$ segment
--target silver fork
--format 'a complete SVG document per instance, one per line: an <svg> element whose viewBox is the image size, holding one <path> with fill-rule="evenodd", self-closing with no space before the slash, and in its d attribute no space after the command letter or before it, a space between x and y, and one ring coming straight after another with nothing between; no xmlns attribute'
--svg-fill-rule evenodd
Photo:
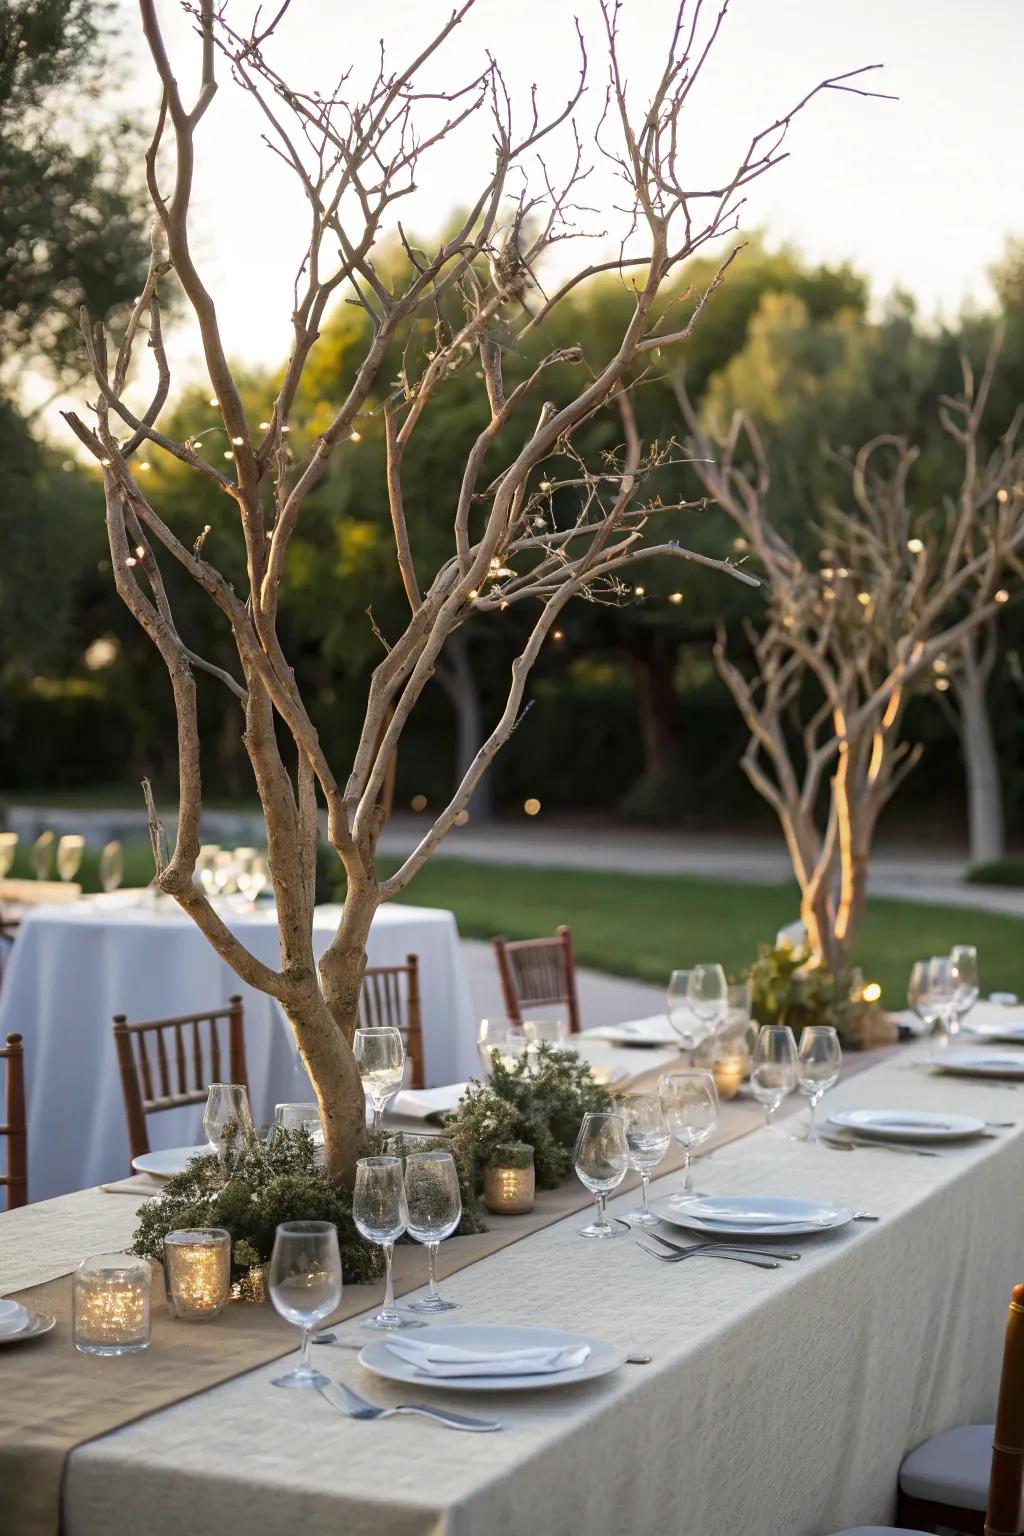
<svg viewBox="0 0 1024 1536"><path fill-rule="evenodd" d="M710 1242L685 1244L672 1241L656 1232L648 1231L645 1235L677 1253L688 1253L715 1250L731 1253L744 1253L756 1258L776 1259L783 1261L798 1261L802 1255L795 1251L781 1251L758 1247L749 1247L739 1242Z"/></svg>
<svg viewBox="0 0 1024 1536"><path fill-rule="evenodd" d="M702 1254L715 1259L723 1259L750 1265L758 1268L775 1270L783 1267L778 1260L762 1260L745 1254L716 1249L706 1249L702 1244L678 1253L661 1253L638 1239L638 1245L643 1251L661 1262L676 1264Z"/></svg>
<svg viewBox="0 0 1024 1536"><path fill-rule="evenodd" d="M371 1404L342 1382L332 1380L329 1387L317 1387L320 1394L336 1409L350 1418L364 1421L388 1419L400 1415L408 1415L428 1418L452 1429L477 1433L495 1432L501 1429L501 1422L471 1417L421 1404L407 1404L386 1408ZM343 1400L338 1402L331 1389L340 1394Z"/></svg>

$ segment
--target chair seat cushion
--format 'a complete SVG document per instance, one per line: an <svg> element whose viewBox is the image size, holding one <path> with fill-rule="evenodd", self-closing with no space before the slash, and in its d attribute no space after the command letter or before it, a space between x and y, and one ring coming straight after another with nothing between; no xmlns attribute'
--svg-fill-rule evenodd
<svg viewBox="0 0 1024 1536"><path fill-rule="evenodd" d="M994 1431L993 1423L958 1427L933 1436L908 1454L900 1468L899 1487L905 1495L965 1509L983 1512L986 1508Z"/></svg>

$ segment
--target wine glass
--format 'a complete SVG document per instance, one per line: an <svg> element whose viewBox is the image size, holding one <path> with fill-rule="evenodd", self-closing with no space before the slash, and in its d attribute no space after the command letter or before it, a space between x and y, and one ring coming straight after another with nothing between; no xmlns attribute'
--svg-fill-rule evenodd
<svg viewBox="0 0 1024 1536"><path fill-rule="evenodd" d="M258 897L268 883L269 873L266 861L261 854L254 853L238 876L238 888L251 904L255 905Z"/></svg>
<svg viewBox="0 0 1024 1536"><path fill-rule="evenodd" d="M56 860L58 873L62 881L66 883L72 881L80 868L85 847L85 837L77 834L67 834L60 837L57 846Z"/></svg>
<svg viewBox="0 0 1024 1536"><path fill-rule="evenodd" d="M684 1151L684 1182L682 1191L673 1197L673 1204L684 1204L696 1196L692 1180L691 1158L694 1148L704 1143L716 1128L719 1117L719 1100L713 1076L709 1071L693 1069L661 1075L658 1086L658 1096L668 1129L672 1137Z"/></svg>
<svg viewBox="0 0 1024 1536"><path fill-rule="evenodd" d="M942 1019L942 1008L930 990L928 974L930 961L918 960L912 966L908 986L907 996L909 1005L931 1032L935 1032L936 1026L940 1024Z"/></svg>
<svg viewBox="0 0 1024 1536"><path fill-rule="evenodd" d="M423 1326L419 1321L401 1316L396 1306L393 1287L392 1262L395 1241L406 1231L408 1216L401 1158L395 1155L361 1158L357 1163L352 1212L355 1227L367 1241L380 1245L383 1251L386 1269L385 1295L380 1311L361 1325L365 1328L390 1331Z"/></svg>
<svg viewBox="0 0 1024 1536"><path fill-rule="evenodd" d="M122 845L118 840L112 840L103 847L100 858L99 871L100 884L104 892L109 893L116 891L122 882L124 869Z"/></svg>
<svg viewBox="0 0 1024 1536"><path fill-rule="evenodd" d="M439 1243L455 1232L461 1220L462 1204L457 1168L451 1153L444 1151L427 1151L408 1155L405 1161L405 1185L407 1208L407 1230L415 1240L428 1246L429 1286L426 1297L409 1304L412 1311L432 1314L458 1309L460 1304L444 1299L437 1289L436 1266Z"/></svg>
<svg viewBox="0 0 1024 1536"><path fill-rule="evenodd" d="M666 990L668 1022L680 1039L681 1047L687 1051L691 1066L693 1059L693 1051L706 1034L692 1010L689 994L690 970L673 970Z"/></svg>
<svg viewBox="0 0 1024 1536"><path fill-rule="evenodd" d="M275 1106L274 1130L303 1131L310 1135L315 1145L322 1148L324 1144L324 1135L319 1106L315 1101L307 1103L280 1103Z"/></svg>
<svg viewBox="0 0 1024 1536"><path fill-rule="evenodd" d="M497 1053L506 1068L512 1069L522 1055L528 1051L530 1043L523 1028L508 1019L482 1019L478 1034L478 1049L484 1069L489 1074L493 1067L493 1054Z"/></svg>
<svg viewBox="0 0 1024 1536"><path fill-rule="evenodd" d="M955 1010L958 1024L967 1015L977 1002L980 995L980 983L977 948L973 945L961 944L953 946L950 957L956 972L957 982L955 1002Z"/></svg>
<svg viewBox="0 0 1024 1536"><path fill-rule="evenodd" d="M770 1126L772 1116L784 1099L797 1085L798 1075L796 1043L791 1029L784 1025L762 1026L755 1043L750 1074L750 1082L753 1095L766 1111L766 1126Z"/></svg>
<svg viewBox="0 0 1024 1536"><path fill-rule="evenodd" d="M811 1144L818 1143L818 1138L815 1117L817 1105L826 1091L835 1085L839 1078L842 1060L842 1050L836 1028L826 1025L809 1025L802 1029L797 1058L797 1076L800 1089L809 1101L809 1127L805 1140Z"/></svg>
<svg viewBox="0 0 1024 1536"><path fill-rule="evenodd" d="M212 866L212 882L214 892L221 895L228 895L233 893L237 888L235 856L232 852L219 848L213 857Z"/></svg>
<svg viewBox="0 0 1024 1536"><path fill-rule="evenodd" d="M13 865L18 842L18 833L5 831L0 833L0 880L5 879L9 874Z"/></svg>
<svg viewBox="0 0 1024 1536"><path fill-rule="evenodd" d="M568 1036L568 1027L564 1018L549 1018L545 1019L524 1020L522 1028L529 1049L535 1054L541 1043L546 1043L555 1048L562 1048Z"/></svg>
<svg viewBox="0 0 1024 1536"><path fill-rule="evenodd" d="M646 1226L657 1224L657 1219L649 1210L649 1186L651 1174L664 1158L670 1144L670 1135L657 1093L636 1093L625 1096L621 1110L629 1154L629 1165L641 1174L641 1207L627 1213L627 1220L637 1225Z"/></svg>
<svg viewBox="0 0 1024 1536"><path fill-rule="evenodd" d="M298 1366L288 1374L273 1380L273 1386L292 1388L316 1388L328 1386L330 1378L314 1368L310 1359L310 1337L312 1328L336 1311L341 1301L343 1286L342 1268L336 1225L323 1221L292 1221L277 1226L268 1275L268 1289L273 1306L282 1317L303 1330L302 1354Z"/></svg>
<svg viewBox="0 0 1024 1536"><path fill-rule="evenodd" d="M583 1119L574 1150L575 1171L585 1187L595 1195L596 1211L595 1221L578 1230L578 1235L588 1238L618 1238L629 1232L624 1222L608 1222L605 1213L606 1196L623 1181L629 1162L629 1146L622 1115L612 1112L588 1112Z"/></svg>
<svg viewBox="0 0 1024 1536"><path fill-rule="evenodd" d="M195 873L199 880L201 887L207 896L212 896L217 890L214 874L215 861L221 850L220 845L213 843L201 845L195 866Z"/></svg>
<svg viewBox="0 0 1024 1536"><path fill-rule="evenodd" d="M690 1008L704 1029L702 1038L712 1033L725 1022L728 1011L728 985L723 967L719 964L702 963L694 966L689 975L687 993Z"/></svg>
<svg viewBox="0 0 1024 1536"><path fill-rule="evenodd" d="M204 1112L203 1125L211 1150L217 1154L222 1166L226 1166L230 1150L241 1136L254 1130L247 1090L244 1085L215 1083L209 1087L207 1104Z"/></svg>
<svg viewBox="0 0 1024 1536"><path fill-rule="evenodd" d="M54 847L54 835L52 831L46 830L35 839L32 850L32 860L35 878L40 881L46 881L51 878Z"/></svg>
<svg viewBox="0 0 1024 1536"><path fill-rule="evenodd" d="M400 1030L391 1026L356 1029L353 1042L353 1052L362 1080L365 1093L373 1108L373 1131L379 1131L384 1110L387 1103L401 1087L405 1071L406 1053Z"/></svg>

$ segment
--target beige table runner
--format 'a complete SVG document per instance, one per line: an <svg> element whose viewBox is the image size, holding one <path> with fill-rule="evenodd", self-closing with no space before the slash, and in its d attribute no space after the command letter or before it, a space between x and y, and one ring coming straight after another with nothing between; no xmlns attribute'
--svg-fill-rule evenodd
<svg viewBox="0 0 1024 1536"><path fill-rule="evenodd" d="M16 1292L17 1299L33 1310L56 1316L56 1329L35 1342L0 1349L0 1504L3 1536L56 1536L60 1523L60 1488L65 1461L75 1447L296 1350L298 1334L269 1306L231 1305L222 1317L207 1324L190 1324L171 1319L166 1311L161 1271L155 1266L152 1293L152 1343L145 1353L111 1360L83 1355L73 1349L71 1322L72 1277L69 1273ZM574 1180L553 1191L539 1192L534 1212L518 1217L489 1217L491 1229L441 1244L438 1269L442 1276L450 1275L586 1207L593 1197ZM751 1098L739 1098L723 1105L718 1130L702 1150L704 1155L759 1128L764 1112ZM125 1193L87 1192L67 1198L76 1232L90 1196L88 1230L99 1238L95 1200L109 1200L114 1243L123 1242ZM424 1285L425 1258L419 1247L401 1245L395 1253L395 1294L403 1295ZM342 1306L329 1322L340 1322L366 1311L380 1295L381 1286L355 1285L346 1288ZM62 1199L48 1202L49 1250L42 1260L44 1272L52 1274ZM38 1232L29 1207L0 1220L0 1239L8 1239L18 1217ZM659 1169L659 1177L678 1171L683 1157L674 1146ZM880 1059L873 1051L852 1060L847 1073L859 1071ZM70 1240L63 1264L76 1263L84 1255ZM657 1073L639 1075L633 1086L641 1086ZM631 1174L619 1192L640 1182Z"/></svg>

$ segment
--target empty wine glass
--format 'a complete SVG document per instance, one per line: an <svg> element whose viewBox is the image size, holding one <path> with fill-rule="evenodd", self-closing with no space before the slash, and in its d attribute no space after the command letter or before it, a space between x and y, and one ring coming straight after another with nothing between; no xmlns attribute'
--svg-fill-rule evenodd
<svg viewBox="0 0 1024 1536"><path fill-rule="evenodd" d="M688 978L688 998L691 1009L697 1019L704 1027L704 1037L712 1033L725 1022L728 1011L728 985L723 967L716 963L702 963L693 967Z"/></svg>
<svg viewBox="0 0 1024 1536"><path fill-rule="evenodd" d="M319 1106L315 1101L306 1103L280 1103L275 1106L274 1130L304 1131L311 1137L315 1145L322 1148L324 1144L324 1135Z"/></svg>
<svg viewBox="0 0 1024 1536"><path fill-rule="evenodd" d="M826 1091L835 1085L839 1078L842 1060L842 1051L837 1031L832 1025L809 1025L802 1030L797 1057L797 1073L800 1090L807 1097L809 1105L809 1128L805 1139L809 1144L817 1143L818 1139L815 1116L817 1105Z"/></svg>
<svg viewBox="0 0 1024 1536"><path fill-rule="evenodd" d="M536 1053L537 1048L542 1042L556 1048L562 1048L568 1036L568 1026L563 1018L540 1019L524 1020L522 1028L529 1049Z"/></svg>
<svg viewBox="0 0 1024 1536"><path fill-rule="evenodd" d="M9 875L14 862L18 841L18 833L5 831L0 833L0 880L4 879Z"/></svg>
<svg viewBox="0 0 1024 1536"><path fill-rule="evenodd" d="M109 893L117 890L123 880L124 866L122 844L116 840L111 840L103 848L100 855L99 872L100 883L104 892Z"/></svg>
<svg viewBox="0 0 1024 1536"><path fill-rule="evenodd" d="M444 1151L427 1151L408 1155L405 1162L405 1184L407 1208L407 1230L414 1239L428 1247L429 1286L427 1296L409 1304L411 1311L437 1313L458 1309L460 1304L444 1299L437 1289L436 1266L439 1243L455 1232L461 1220L462 1204L457 1168L452 1154Z"/></svg>
<svg viewBox="0 0 1024 1536"><path fill-rule="evenodd" d="M53 832L45 829L35 840L32 850L32 860L35 878L41 881L46 881L51 879L55 839Z"/></svg>
<svg viewBox="0 0 1024 1536"><path fill-rule="evenodd" d="M268 1274L268 1290L273 1305L280 1315L303 1331L302 1353L298 1366L288 1374L273 1380L273 1386L292 1388L316 1388L328 1385L330 1378L314 1368L310 1359L310 1337L312 1328L336 1311L341 1301L343 1286L342 1268L336 1225L321 1221L295 1221L280 1224L277 1228Z"/></svg>
<svg viewBox="0 0 1024 1536"><path fill-rule="evenodd" d="M201 845L195 866L195 873L205 894L209 896L215 894L217 887L215 877L215 864L217 857L221 852L220 845L213 843Z"/></svg>
<svg viewBox="0 0 1024 1536"><path fill-rule="evenodd" d="M953 946L950 957L955 969L957 983L955 1001L955 1010L958 1023L967 1015L977 1002L980 995L980 983L977 948L973 945L961 944Z"/></svg>
<svg viewBox="0 0 1024 1536"><path fill-rule="evenodd" d="M373 1108L373 1131L379 1131L384 1110L387 1103L401 1087L405 1071L406 1053L400 1030L391 1026L356 1029L353 1042L353 1052L362 1080L365 1093Z"/></svg>
<svg viewBox="0 0 1024 1536"><path fill-rule="evenodd" d="M357 1163L352 1212L355 1226L365 1239L381 1246L384 1254L386 1273L385 1295L380 1311L362 1323L365 1328L390 1331L423 1326L419 1321L401 1316L395 1304L392 1268L394 1243L406 1230L408 1219L401 1157L379 1156L360 1159Z"/></svg>
<svg viewBox="0 0 1024 1536"><path fill-rule="evenodd" d="M496 1052L506 1068L513 1068L521 1056L528 1051L530 1043L523 1028L509 1019L481 1019L478 1035L478 1049L485 1072L490 1073L493 1067L493 1056Z"/></svg>
<svg viewBox="0 0 1024 1536"><path fill-rule="evenodd" d="M588 1112L583 1119L574 1150L575 1170L583 1185L595 1195L596 1213L594 1221L578 1230L578 1235L588 1238L611 1238L624 1236L629 1229L623 1222L608 1222L605 1213L607 1194L621 1184L629 1164L629 1146L622 1115L612 1112Z"/></svg>
<svg viewBox="0 0 1024 1536"><path fill-rule="evenodd" d="M684 1181L682 1190L672 1197L672 1204L684 1204L698 1193L693 1188L691 1162L693 1150L707 1140L716 1128L719 1117L719 1100L713 1076L708 1070L690 1070L665 1074L659 1079L658 1096L670 1135L684 1151Z"/></svg>
<svg viewBox="0 0 1024 1536"><path fill-rule="evenodd" d="M907 990L908 1004L930 1031L934 1032L942 1018L942 1007L930 990L929 981L929 960L917 960L912 966Z"/></svg>
<svg viewBox="0 0 1024 1536"><path fill-rule="evenodd" d="M85 837L77 834L67 834L60 837L57 846L56 860L58 873L62 881L71 882L79 871L85 847Z"/></svg>
<svg viewBox="0 0 1024 1536"><path fill-rule="evenodd" d="M224 895L232 894L237 888L235 857L233 853L220 848L213 857L212 866L212 875L213 889L217 894Z"/></svg>
<svg viewBox="0 0 1024 1536"><path fill-rule="evenodd" d="M246 1086L235 1084L214 1083L209 1086L207 1104L204 1112L203 1125L211 1150L216 1153L222 1165L226 1166L232 1148L240 1136L253 1131L253 1121Z"/></svg>
<svg viewBox="0 0 1024 1536"><path fill-rule="evenodd" d="M651 1174L664 1158L670 1144L670 1135L658 1096L654 1093L634 1093L626 1096L622 1101L621 1110L629 1154L629 1165L641 1174L641 1207L627 1213L626 1219L640 1226L656 1224L657 1219L649 1210L649 1186Z"/></svg>
<svg viewBox="0 0 1024 1536"><path fill-rule="evenodd" d="M238 888L251 904L255 904L260 894L268 883L269 873L266 861L261 854L254 853L240 872L238 878Z"/></svg>
<svg viewBox="0 0 1024 1536"><path fill-rule="evenodd" d="M693 1051L706 1034L691 1007L689 994L690 970L673 970L666 991L668 1020L671 1027L679 1037L682 1048L688 1052L690 1064L692 1065Z"/></svg>
<svg viewBox="0 0 1024 1536"><path fill-rule="evenodd" d="M784 1099L797 1086L797 1049L792 1030L786 1025L762 1026L755 1043L750 1074L750 1082L753 1095L766 1111L766 1126L770 1126L772 1116Z"/></svg>

